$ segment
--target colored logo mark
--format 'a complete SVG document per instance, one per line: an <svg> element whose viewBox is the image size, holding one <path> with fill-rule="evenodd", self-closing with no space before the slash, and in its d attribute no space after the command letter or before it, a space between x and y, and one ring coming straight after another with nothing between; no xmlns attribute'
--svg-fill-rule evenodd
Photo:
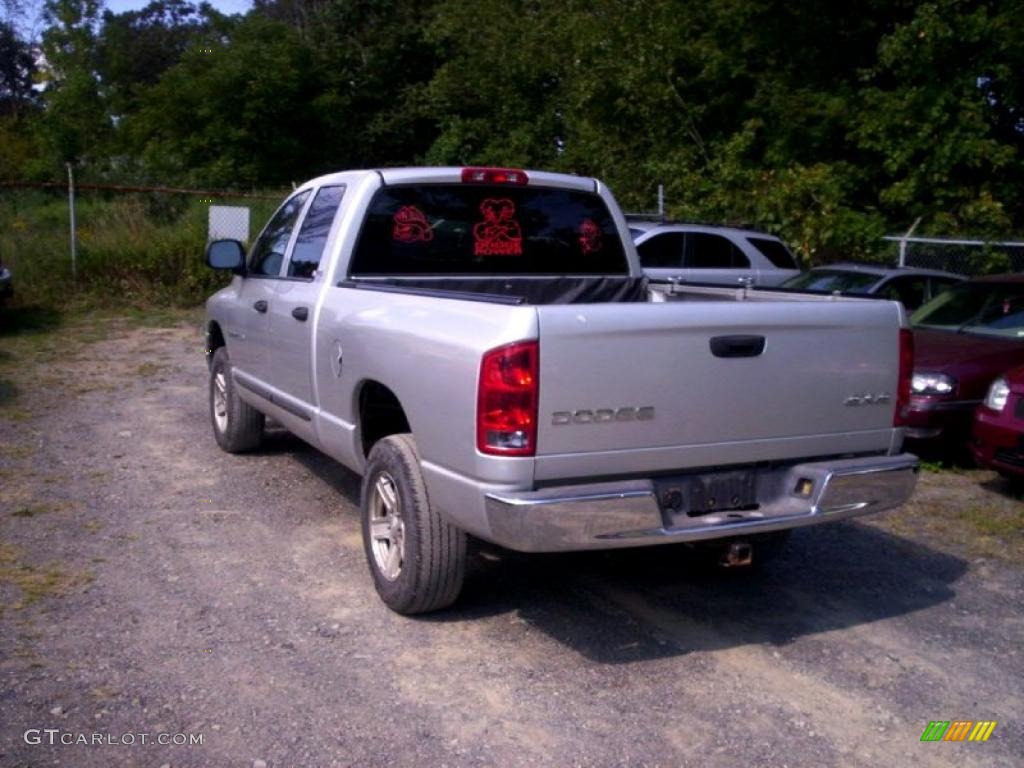
<svg viewBox="0 0 1024 768"><path fill-rule="evenodd" d="M430 242L433 238L434 234L428 220L423 212L415 206L402 206L393 217L393 239L403 243Z"/></svg>
<svg viewBox="0 0 1024 768"><path fill-rule="evenodd" d="M921 737L920 741L976 741L980 742L987 741L997 725L997 721L971 721L955 720L953 721L930 721L926 727Z"/></svg>
<svg viewBox="0 0 1024 768"><path fill-rule="evenodd" d="M479 206L485 220L473 226L475 256L522 256L522 235L520 226L515 217L515 207L512 200L505 198L486 198Z"/></svg>

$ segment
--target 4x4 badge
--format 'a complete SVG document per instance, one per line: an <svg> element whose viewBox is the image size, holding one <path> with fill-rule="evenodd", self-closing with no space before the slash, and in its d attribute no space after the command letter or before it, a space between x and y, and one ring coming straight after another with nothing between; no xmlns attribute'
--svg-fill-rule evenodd
<svg viewBox="0 0 1024 768"><path fill-rule="evenodd" d="M853 406L879 404L885 404L890 402L891 398L890 394L885 392L875 394L867 393L856 395L851 395L844 400L844 405L849 406Z"/></svg>

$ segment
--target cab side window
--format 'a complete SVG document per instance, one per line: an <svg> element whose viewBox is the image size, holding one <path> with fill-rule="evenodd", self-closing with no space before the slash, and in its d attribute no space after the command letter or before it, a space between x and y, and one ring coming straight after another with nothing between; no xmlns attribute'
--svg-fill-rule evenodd
<svg viewBox="0 0 1024 768"><path fill-rule="evenodd" d="M679 232L670 232L656 235L638 245L637 249L641 264L645 268L680 268L682 264L684 234Z"/></svg>
<svg viewBox="0 0 1024 768"><path fill-rule="evenodd" d="M252 249L247 274L255 276L279 276L289 241L296 221L309 195L309 189L290 198L274 215Z"/></svg>
<svg viewBox="0 0 1024 768"><path fill-rule="evenodd" d="M299 229L290 259L287 272L287 276L307 279L312 279L320 263L325 245L345 189L344 185L322 186L314 198L306 215Z"/></svg>

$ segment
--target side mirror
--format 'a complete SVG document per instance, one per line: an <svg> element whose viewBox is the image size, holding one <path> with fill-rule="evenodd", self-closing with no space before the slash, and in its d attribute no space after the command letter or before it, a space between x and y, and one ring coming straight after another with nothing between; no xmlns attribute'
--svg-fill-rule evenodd
<svg viewBox="0 0 1024 768"><path fill-rule="evenodd" d="M213 269L227 269L239 273L244 269L245 259L245 249L239 241L230 239L216 240L209 243L206 250L206 264Z"/></svg>

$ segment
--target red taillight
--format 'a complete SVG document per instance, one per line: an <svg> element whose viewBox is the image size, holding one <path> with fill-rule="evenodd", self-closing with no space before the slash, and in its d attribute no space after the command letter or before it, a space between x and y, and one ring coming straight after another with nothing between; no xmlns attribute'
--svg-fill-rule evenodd
<svg viewBox="0 0 1024 768"><path fill-rule="evenodd" d="M478 183L524 185L528 183L528 175L522 170L516 169L494 168L468 167L462 169L461 179L463 183Z"/></svg>
<svg viewBox="0 0 1024 768"><path fill-rule="evenodd" d="M899 372L895 412L894 417L894 426L904 426L907 422L907 412L910 402L914 360L914 341L912 329L901 328L899 332Z"/></svg>
<svg viewBox="0 0 1024 768"><path fill-rule="evenodd" d="M534 455L536 447L538 396L538 374L539 346L536 340L511 344L488 351L483 355L479 377L477 424L477 447L480 452L493 455L522 456Z"/></svg>

